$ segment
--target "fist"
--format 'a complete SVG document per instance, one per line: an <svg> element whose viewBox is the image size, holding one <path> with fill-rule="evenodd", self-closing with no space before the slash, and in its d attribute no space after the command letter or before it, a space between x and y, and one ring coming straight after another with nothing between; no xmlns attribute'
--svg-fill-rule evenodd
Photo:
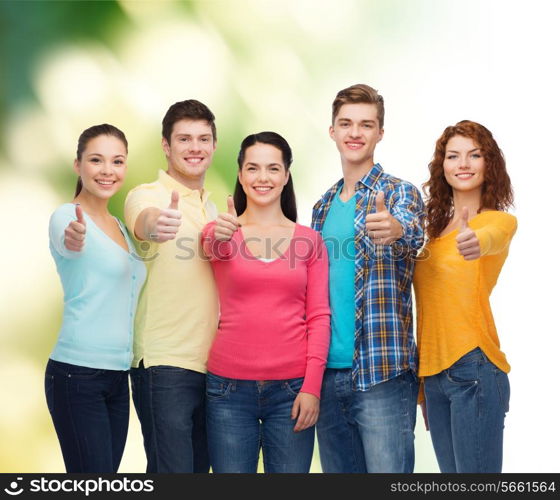
<svg viewBox="0 0 560 500"><path fill-rule="evenodd" d="M480 243L475 233L468 225L468 216L469 216L467 207L463 207L460 222L460 228L456 240L458 250L465 260L475 260L480 258Z"/></svg>
<svg viewBox="0 0 560 500"><path fill-rule="evenodd" d="M149 234L149 239L156 242L161 243L166 241L173 240L176 236L181 224L181 213L178 208L179 195L177 191L172 191L171 201L167 209L160 209L160 213L155 222Z"/></svg>
<svg viewBox="0 0 560 500"><path fill-rule="evenodd" d="M375 206L377 210L373 213L367 214L365 219L366 231L375 244L389 245L403 236L403 229L399 221L392 216L385 206L384 193L381 191L376 194Z"/></svg>
<svg viewBox="0 0 560 500"><path fill-rule="evenodd" d="M76 203L75 208L76 220L69 223L64 232L64 244L67 249L71 251L80 252L83 248L85 243L86 229L86 223L84 219L82 209L80 205Z"/></svg>
<svg viewBox="0 0 560 500"><path fill-rule="evenodd" d="M229 241L240 226L232 197L228 195L227 203L228 213L221 213L216 220L214 231L214 236L217 241Z"/></svg>

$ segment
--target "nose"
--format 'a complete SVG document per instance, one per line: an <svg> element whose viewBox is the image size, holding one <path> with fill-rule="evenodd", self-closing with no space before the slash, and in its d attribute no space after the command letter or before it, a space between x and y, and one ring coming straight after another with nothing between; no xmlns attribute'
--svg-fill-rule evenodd
<svg viewBox="0 0 560 500"><path fill-rule="evenodd" d="M355 123L351 125L350 132L351 137L359 137L360 135L360 131L359 124L357 123Z"/></svg>
<svg viewBox="0 0 560 500"><path fill-rule="evenodd" d="M101 163L101 167L100 171L102 175L109 175L111 172L111 167L109 163L110 162L102 161Z"/></svg>
<svg viewBox="0 0 560 500"><path fill-rule="evenodd" d="M201 148L199 142L196 140L192 140L189 144L189 152L196 153L200 152Z"/></svg>
<svg viewBox="0 0 560 500"><path fill-rule="evenodd" d="M266 181L268 176L268 172L266 168L262 168L258 170L258 181L262 182Z"/></svg>
<svg viewBox="0 0 560 500"><path fill-rule="evenodd" d="M467 156L463 157L461 157L460 160L459 168L462 169L468 169L470 165L469 164L469 160Z"/></svg>

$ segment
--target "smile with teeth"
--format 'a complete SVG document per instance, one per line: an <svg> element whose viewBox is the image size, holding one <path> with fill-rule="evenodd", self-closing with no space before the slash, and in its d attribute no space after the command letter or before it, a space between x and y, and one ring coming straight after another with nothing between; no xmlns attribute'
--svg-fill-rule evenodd
<svg viewBox="0 0 560 500"><path fill-rule="evenodd" d="M255 186L254 189L259 192L267 192L271 190L273 188L270 186Z"/></svg>
<svg viewBox="0 0 560 500"><path fill-rule="evenodd" d="M460 174L456 174L456 178L457 177L460 179L466 180L469 179L475 175L474 173L458 173Z"/></svg>
<svg viewBox="0 0 560 500"><path fill-rule="evenodd" d="M202 162L203 158L199 157L187 157L189 158L185 158L186 162L193 165L196 165Z"/></svg>
<svg viewBox="0 0 560 500"><path fill-rule="evenodd" d="M112 186L115 182L116 181L110 180L108 180L96 179L95 182L103 186Z"/></svg>
<svg viewBox="0 0 560 500"><path fill-rule="evenodd" d="M347 142L346 144L349 149L358 149L363 146L363 143L359 142Z"/></svg>

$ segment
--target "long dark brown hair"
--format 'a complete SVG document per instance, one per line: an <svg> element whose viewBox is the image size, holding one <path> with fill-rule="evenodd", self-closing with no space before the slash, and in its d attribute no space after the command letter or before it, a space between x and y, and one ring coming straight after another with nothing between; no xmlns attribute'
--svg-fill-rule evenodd
<svg viewBox="0 0 560 500"><path fill-rule="evenodd" d="M239 171L242 168L245 157L246 150L250 147L258 143L267 144L274 146L281 151L283 163L287 173L293 160L291 149L287 141L281 136L274 132L266 131L247 136L242 142L238 156L238 160ZM280 200L283 215L295 223L297 220L297 212L296 201L292 178L290 173L288 181L283 188ZM247 202L247 197L237 177L233 198L237 213L241 215L246 210Z"/></svg>
<svg viewBox="0 0 560 500"><path fill-rule="evenodd" d="M101 135L113 136L122 141L128 153L128 143L125 135L121 130L114 126L109 124L101 124L99 125L95 125L84 130L79 137L78 142L76 156L77 160L80 161L83 153L86 148L89 141ZM78 177L74 197L77 197L81 191L82 187L82 182L80 177Z"/></svg>
<svg viewBox="0 0 560 500"><path fill-rule="evenodd" d="M452 188L445 179L443 165L447 143L453 137L458 135L472 139L480 149L485 164L484 181L482 185L481 202L478 213L484 208L496 210L505 210L513 205L513 191L507 171L503 154L489 130L481 124L464 119L453 126L448 126L436 143L433 158L429 165L430 179L423 186L423 190L427 197L426 205L427 213L427 234L429 238L437 238L449 223L454 213Z"/></svg>

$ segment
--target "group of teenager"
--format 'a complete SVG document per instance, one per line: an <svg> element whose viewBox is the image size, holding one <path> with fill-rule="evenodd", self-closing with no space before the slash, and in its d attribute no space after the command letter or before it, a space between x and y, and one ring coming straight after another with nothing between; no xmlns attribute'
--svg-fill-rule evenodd
<svg viewBox="0 0 560 500"><path fill-rule="evenodd" d="M291 169L293 152L285 138L270 130L249 135L240 145L236 185L225 212L219 215L203 184L218 142L214 114L196 99L171 105L162 122L162 147L168 164L154 182L131 189L124 204L126 226L109 212L108 201L123 185L127 168L127 141L122 131L109 124L91 126L80 135L73 167L79 177L75 198L54 211L49 225L50 247L64 290L63 324L45 372L46 398L68 472L117 472L125 447L129 417L129 373L134 404L141 425L148 472L256 473L261 451L265 472L309 472L316 434L323 473L413 472L416 413L420 403L441 472L501 472L504 420L509 401L508 362L501 350L489 301L516 228L516 218L506 212L514 198L503 155L489 129L469 120L447 127L437 141L424 188L426 201L415 186L389 174L374 159L375 147L384 135L384 102L380 93L361 83L339 91L334 101L329 132L339 151L343 176L313 207L311 228L299 224ZM417 335L413 332L412 287L415 291Z"/></svg>

